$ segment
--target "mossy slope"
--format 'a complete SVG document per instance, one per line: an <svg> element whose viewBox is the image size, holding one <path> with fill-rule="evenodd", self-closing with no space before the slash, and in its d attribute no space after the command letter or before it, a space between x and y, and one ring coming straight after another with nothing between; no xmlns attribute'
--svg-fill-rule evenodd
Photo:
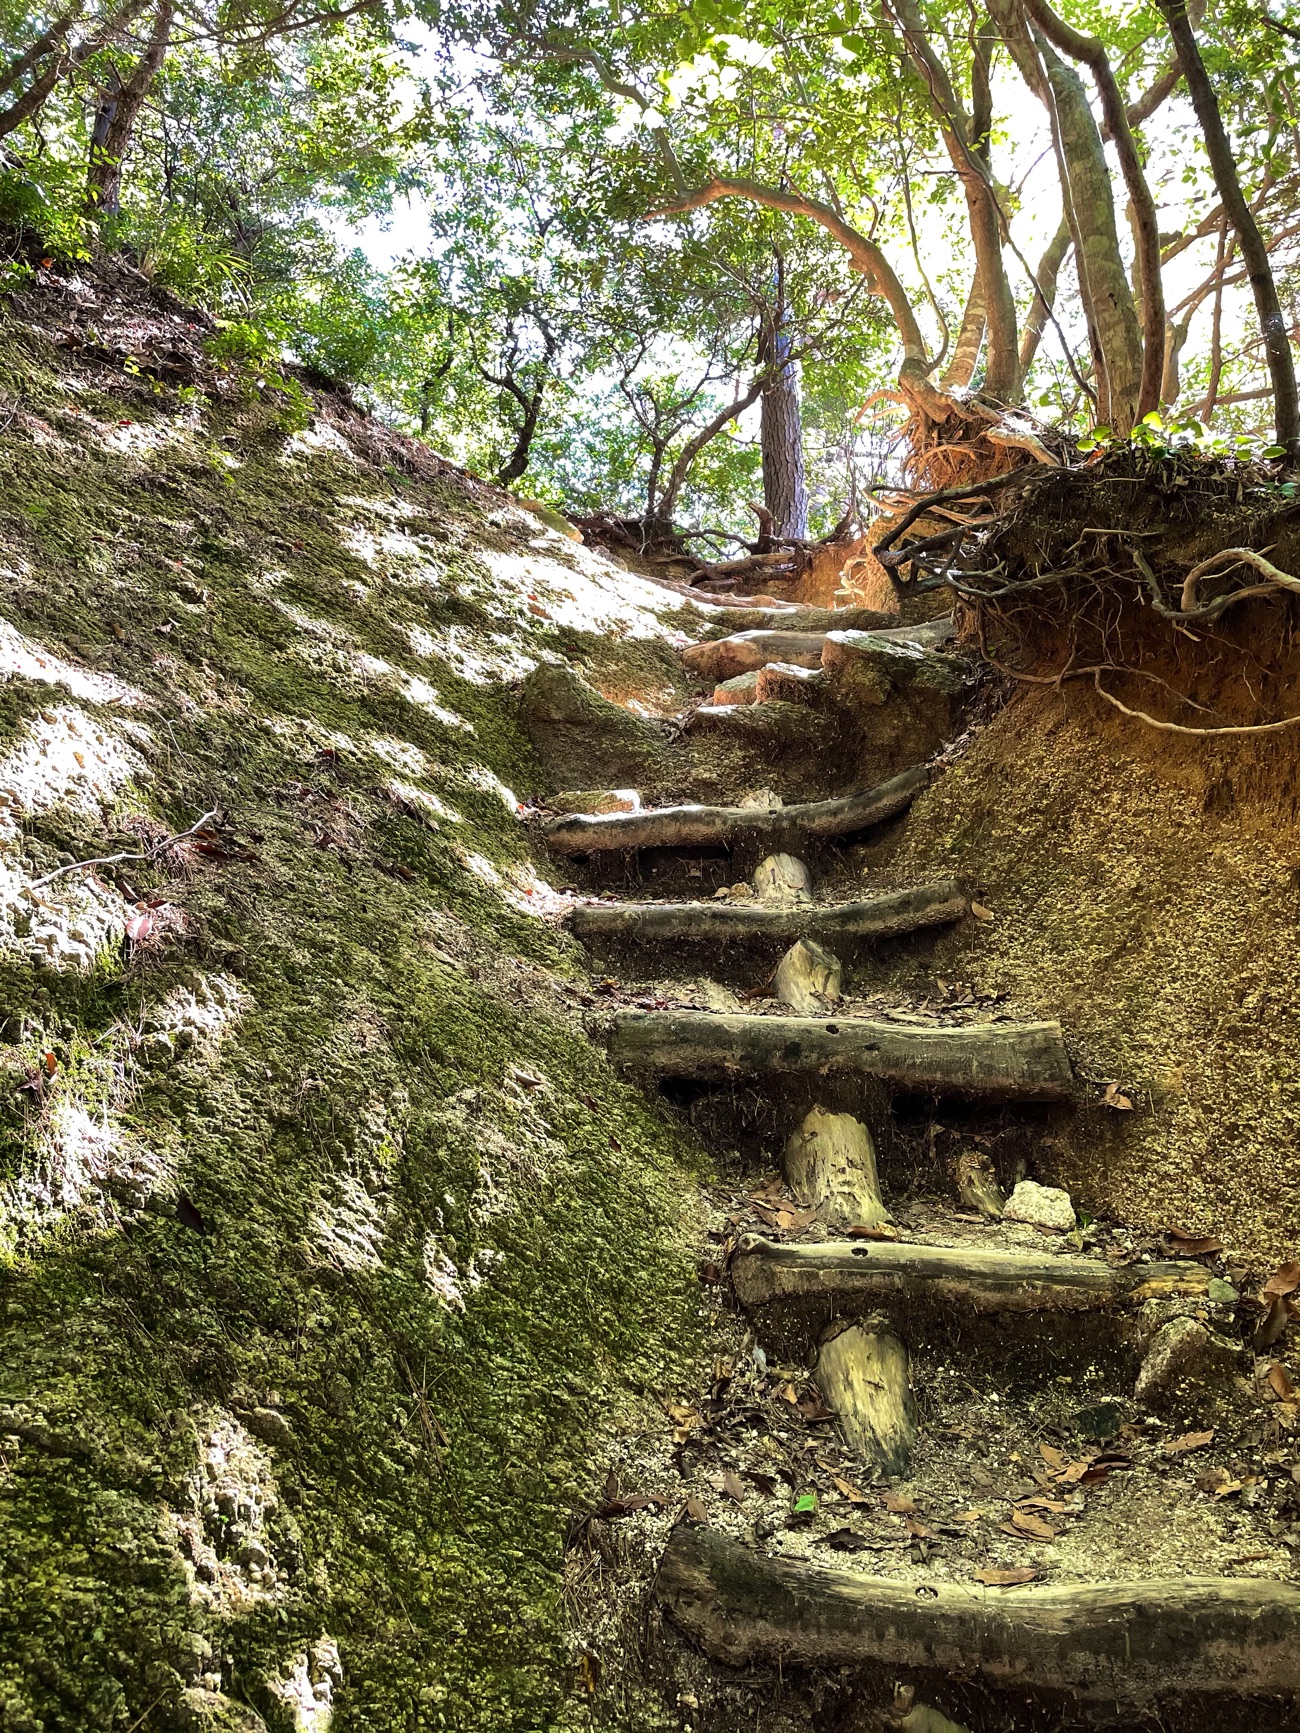
<svg viewBox="0 0 1300 1733"><path fill-rule="evenodd" d="M0 440L6 678L0 686L0 785L13 785L0 932L3 1053L0 1306L0 1726L10 1729L225 1727L543 1729L570 1719L558 1567L571 1510L589 1493L599 1439L629 1401L666 1381L697 1329L684 1219L694 1159L581 1033L577 959L552 921L515 803L540 777L517 721L515 681L531 664L609 628L648 640L667 631L649 592L329 397L303 405L198 370L183 402L138 367L158 345L195 350L204 323L150 294L46 275L0 327L0 373L12 411ZM30 889L65 861L149 850L217 808L200 838ZM64 728L73 712L65 763L38 756L34 727Z"/></svg>

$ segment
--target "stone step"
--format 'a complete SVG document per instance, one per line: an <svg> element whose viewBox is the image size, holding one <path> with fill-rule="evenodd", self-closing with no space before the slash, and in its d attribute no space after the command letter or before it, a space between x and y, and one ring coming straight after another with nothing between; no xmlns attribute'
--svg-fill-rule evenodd
<svg viewBox="0 0 1300 1733"><path fill-rule="evenodd" d="M858 901L836 904L740 902L600 902L575 905L568 920L573 933L585 942L597 945L615 940L647 945L668 941L711 941L723 946L744 941L768 941L787 945L805 937L844 949L864 941L877 940L958 921L968 912L969 900L955 880L884 894Z"/></svg>
<svg viewBox="0 0 1300 1733"><path fill-rule="evenodd" d="M990 1687L1140 1710L1189 1694L1227 1699L1289 1696L1300 1689L1300 1587L1274 1580L1197 1577L994 1588L929 1579L880 1578L768 1556L710 1527L681 1523L669 1538L654 1584L655 1599L709 1657L733 1666L776 1668L872 1666L978 1679Z"/></svg>
<svg viewBox="0 0 1300 1733"><path fill-rule="evenodd" d="M904 811L929 781L929 769L919 765L872 789L840 798L771 809L684 805L626 814L568 815L548 820L541 829L544 842L554 853L570 856L660 848L711 849L751 842L775 850L808 839L830 839L851 835Z"/></svg>
<svg viewBox="0 0 1300 1733"><path fill-rule="evenodd" d="M910 1026L856 1017L824 1018L718 1014L692 1011L624 1011L615 1016L610 1035L611 1059L629 1069L660 1077L714 1079L776 1075L854 1075L880 1080L902 1091L989 1100L1066 1101L1073 1092L1072 1074L1059 1023Z"/></svg>
<svg viewBox="0 0 1300 1733"><path fill-rule="evenodd" d="M1054 1254L889 1241L782 1243L751 1234L740 1242L729 1266L737 1298L749 1311L788 1302L827 1308L846 1316L893 1304L902 1310L947 1308L959 1316L1041 1312L1076 1313L1135 1309L1148 1301L1177 1298L1206 1300L1213 1277L1203 1266L1187 1260L1116 1265L1079 1254Z"/></svg>

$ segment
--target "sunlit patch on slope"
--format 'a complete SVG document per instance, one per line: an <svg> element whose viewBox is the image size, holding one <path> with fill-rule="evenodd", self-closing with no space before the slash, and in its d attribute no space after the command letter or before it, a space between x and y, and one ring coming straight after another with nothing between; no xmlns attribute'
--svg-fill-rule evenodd
<svg viewBox="0 0 1300 1733"><path fill-rule="evenodd" d="M59 808L101 819L128 784L147 769L138 747L152 738L141 724L123 721L110 730L80 710L64 704L28 717L15 744L0 762L0 950L23 953L32 961L64 969L86 969L106 944L122 935L130 911L118 892L95 877L59 876L45 884L23 864L21 839L25 820Z"/></svg>
<svg viewBox="0 0 1300 1733"><path fill-rule="evenodd" d="M638 638L658 637L681 648L691 641L685 632L664 627L658 616L680 608L683 600L677 594L611 565L587 549L571 544L549 530L546 535L563 555L562 560L541 552L526 556L482 549L476 557L488 568L501 612L513 621L540 608L548 621L565 629Z"/></svg>
<svg viewBox="0 0 1300 1733"><path fill-rule="evenodd" d="M465 823L463 817L433 792L408 782L394 779L387 784L389 795L399 807L416 817L434 831L440 830L442 823Z"/></svg>
<svg viewBox="0 0 1300 1733"><path fill-rule="evenodd" d="M140 1208L150 1195L167 1188L172 1177L169 1163L126 1129L111 1106L71 1095L50 1101L38 1124L35 1156L0 1191L0 1259L9 1259L48 1232L60 1220L77 1213L91 1231L102 1230L120 1219L121 1212Z"/></svg>
<svg viewBox="0 0 1300 1733"><path fill-rule="evenodd" d="M138 1037L143 1047L176 1055L192 1050L200 1054L212 1054L224 1034L238 1020L246 995L234 980L223 974L207 974L196 970L142 1014Z"/></svg>
<svg viewBox="0 0 1300 1733"><path fill-rule="evenodd" d="M110 805L124 786L146 769L142 756L121 734L128 732L138 744L148 743L152 736L138 723L121 723L121 733L109 732L87 714L68 705L42 711L27 721L18 744L0 761L0 839L18 835L21 816L34 816L57 806L94 816Z"/></svg>
<svg viewBox="0 0 1300 1733"><path fill-rule="evenodd" d="M296 655L316 674L325 674L344 691L361 694L378 686L387 686L446 726L472 734L474 725L440 703L438 690L427 681L357 647L353 637L332 622L308 614L271 593L270 600L301 632L309 643L295 646ZM261 587L266 590L268 574L262 574Z"/></svg>
<svg viewBox="0 0 1300 1733"><path fill-rule="evenodd" d="M296 458L307 459L325 453L341 457L359 467L359 460L352 448L334 426L322 419L316 419L309 428L294 433L284 442L283 457L286 462Z"/></svg>
<svg viewBox="0 0 1300 1733"><path fill-rule="evenodd" d="M515 863L499 868L479 852L458 849L458 856L466 869L500 896L503 901L518 912L543 918L558 919L571 906L574 899L566 893L558 892L537 874L533 867L526 863Z"/></svg>
<svg viewBox="0 0 1300 1733"><path fill-rule="evenodd" d="M445 1249L441 1247L435 1234L431 1233L424 1239L423 1262L426 1287L447 1309L465 1312L467 1294L472 1295L485 1284L492 1268L503 1260L505 1254L490 1247L477 1249L462 1271Z"/></svg>
<svg viewBox="0 0 1300 1733"><path fill-rule="evenodd" d="M68 661L23 634L7 620L0 619L0 680L18 677L62 687L75 697L97 703L139 707L145 702L143 694L111 675L86 669ZM21 574L0 567L0 578L18 579Z"/></svg>
<svg viewBox="0 0 1300 1733"><path fill-rule="evenodd" d="M346 1271L355 1272L377 1268L382 1264L384 1236L384 1213L376 1200L357 1178L346 1174L337 1176L330 1196L321 1198L310 1220L314 1238L329 1262Z"/></svg>
<svg viewBox="0 0 1300 1733"><path fill-rule="evenodd" d="M294 1733L329 1733L334 1718L333 1695L344 1681L337 1644L330 1637L324 1637L292 1657L281 1677L268 1682L268 1691L280 1704Z"/></svg>

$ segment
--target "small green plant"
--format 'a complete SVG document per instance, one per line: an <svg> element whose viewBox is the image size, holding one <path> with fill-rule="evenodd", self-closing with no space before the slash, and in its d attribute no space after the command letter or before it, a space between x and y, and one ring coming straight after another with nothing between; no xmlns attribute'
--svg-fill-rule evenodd
<svg viewBox="0 0 1300 1733"><path fill-rule="evenodd" d="M1193 418L1165 418L1157 411L1151 411L1125 437L1106 425L1097 426L1076 440L1076 450L1084 454L1107 451L1125 444L1166 457L1188 452L1209 456L1233 458L1241 462L1278 459L1287 456L1284 448L1275 444L1263 445L1259 437L1242 434L1213 434L1205 424Z"/></svg>
<svg viewBox="0 0 1300 1733"><path fill-rule="evenodd" d="M274 393L284 400L279 420L286 431L298 431L309 425L312 412L311 401L299 383L283 370L273 337L268 331L248 320L224 320L217 320L218 331L205 345L209 358L223 371L234 378L247 395Z"/></svg>

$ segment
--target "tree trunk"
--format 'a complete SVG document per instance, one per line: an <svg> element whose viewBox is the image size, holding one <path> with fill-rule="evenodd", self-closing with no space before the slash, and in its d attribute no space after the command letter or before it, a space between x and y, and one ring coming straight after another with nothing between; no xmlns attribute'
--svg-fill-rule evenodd
<svg viewBox="0 0 1300 1733"><path fill-rule="evenodd" d="M976 271L970 289L952 358L940 381L945 389L969 387L974 376L984 338L986 324L982 289L978 271Z"/></svg>
<svg viewBox="0 0 1300 1733"><path fill-rule="evenodd" d="M92 134L88 172L88 204L93 212L115 216L120 210L123 163L147 95L166 55L173 18L172 0L163 0L157 11L147 48L128 80L123 85L114 71L112 87L101 92Z"/></svg>
<svg viewBox="0 0 1300 1733"><path fill-rule="evenodd" d="M758 360L764 376L760 404L760 440L764 505L770 521L769 533L783 539L806 540L808 536L808 501L805 476L798 363L792 359L788 309L784 294L784 262L778 253L773 277L773 302L770 317L764 319L759 339Z"/></svg>
<svg viewBox="0 0 1300 1733"><path fill-rule="evenodd" d="M894 1577L877 1578L766 1555L714 1530L681 1523L671 1535L654 1585L655 1598L708 1655L734 1666L768 1669L882 1666L890 1670L933 1671L1027 1692L1054 1691L1104 1704L1147 1707L1178 1693L1248 1694L1275 1703L1300 1691L1300 1588L1280 1581L1199 1577L1089 1584L1050 1584L1009 1591L929 1578L924 1585ZM1207 1710L1194 1724L1214 1727L1215 1714ZM1261 1705L1259 1726L1272 1719Z"/></svg>
<svg viewBox="0 0 1300 1733"><path fill-rule="evenodd" d="M1071 245L1071 229L1069 219L1064 217L1041 258L1036 275L1036 288L1022 337L1020 356L1022 375L1028 374L1055 305L1059 275Z"/></svg>
<svg viewBox="0 0 1300 1733"><path fill-rule="evenodd" d="M901 1092L1001 1101L1067 1101L1073 1093L1073 1076L1057 1022L914 1027L855 1017L797 1017L681 1011L620 1011L613 1018L609 1042L610 1057L617 1065L659 1077L712 1080L837 1074L878 1079Z"/></svg>
<svg viewBox="0 0 1300 1733"><path fill-rule="evenodd" d="M542 829L543 841L552 852L572 856L661 848L724 848L746 843L767 848L797 845L809 838L832 838L852 835L905 810L930 781L930 770L922 766L907 770L871 790L839 798L767 810L755 808L684 805L628 814L568 815L546 821Z"/></svg>
<svg viewBox="0 0 1300 1733"><path fill-rule="evenodd" d="M1184 0L1156 0L1172 36L1224 209L1238 239L1257 309L1272 386L1277 443L1292 457L1300 457L1300 394L1287 329L1265 243L1240 184L1233 149L1224 126L1218 101L1205 69Z"/></svg>

